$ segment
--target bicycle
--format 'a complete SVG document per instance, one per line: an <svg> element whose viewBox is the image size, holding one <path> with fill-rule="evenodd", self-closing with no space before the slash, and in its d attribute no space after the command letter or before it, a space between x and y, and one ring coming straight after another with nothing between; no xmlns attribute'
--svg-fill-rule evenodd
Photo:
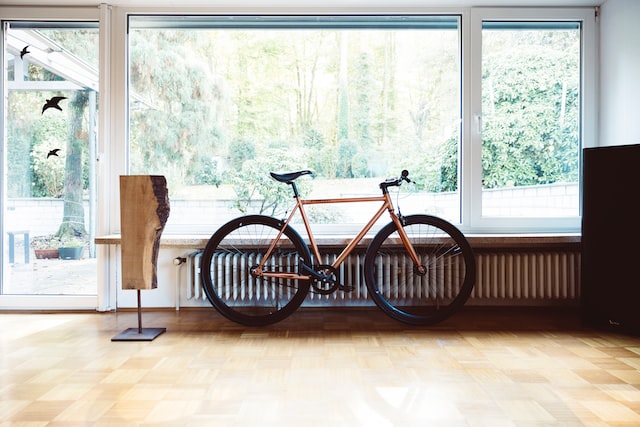
<svg viewBox="0 0 640 427"><path fill-rule="evenodd" d="M222 315L235 322L249 326L262 326L279 322L293 313L302 303L309 292L325 295L338 291L351 292L354 287L339 282L338 268L369 232L386 210L392 221L377 232L366 249L363 268L367 292L379 308L392 318L411 325L432 325L448 318L461 308L469 297L475 282L475 258L469 242L457 228L445 220L435 216L421 214L405 216L394 210L389 188L412 182L408 177L408 171L403 170L400 177L386 180L379 185L382 192L380 196L325 199L302 199L295 181L302 176L312 174L308 169L294 172L278 174L271 172L273 178L292 187L295 204L285 220L263 215L248 215L231 220L215 232L209 240L202 254L201 273L205 293L210 302ZM313 234L305 208L309 205L364 202L380 202L380 207L359 232L348 243L331 264L323 264L319 246ZM308 236L308 245L290 223L296 214L300 215Z"/></svg>

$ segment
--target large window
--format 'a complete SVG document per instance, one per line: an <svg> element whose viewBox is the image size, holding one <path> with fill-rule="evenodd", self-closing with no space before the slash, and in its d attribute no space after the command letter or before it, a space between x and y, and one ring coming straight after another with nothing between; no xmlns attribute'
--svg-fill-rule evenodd
<svg viewBox="0 0 640 427"><path fill-rule="evenodd" d="M469 16L323 16L129 16L130 173L164 174L169 179L172 213L167 230L179 225L209 230L232 217L248 212L280 215L290 206L289 189L270 179L267 172L310 168L317 178L303 183L306 195L323 197L376 193L378 181L408 168L417 185L403 187L399 201L404 212L436 214L473 231L579 230L580 200L580 153L583 146L585 107L585 57L593 58L592 49L585 50L585 34L592 38L591 22L585 28L584 11L480 9ZM361 222L366 218L346 205L314 210L312 220L329 225L334 232L339 225ZM465 57L472 66L462 66ZM468 18L473 25L461 25ZM464 40L471 40L466 51Z"/></svg>
<svg viewBox="0 0 640 427"><path fill-rule="evenodd" d="M436 214L460 223L459 177L461 104L460 16L298 16L170 17L131 16L129 22L130 137L130 172L162 174L168 178L172 212L167 229L181 225L203 225L208 232L226 220L246 212L280 215L291 206L290 188L269 178L269 171L290 171L306 168L315 171L315 180L299 180L308 196L329 197L378 193L378 182L408 169L416 184L404 187L399 202L404 212ZM311 212L311 219L317 224L330 224L333 233L337 225L364 222L371 213L367 207L362 215L354 204L319 208Z"/></svg>

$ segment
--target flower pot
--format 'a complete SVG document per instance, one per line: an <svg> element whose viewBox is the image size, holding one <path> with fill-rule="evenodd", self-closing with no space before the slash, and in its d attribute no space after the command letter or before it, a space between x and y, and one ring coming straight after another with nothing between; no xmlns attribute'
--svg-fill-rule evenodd
<svg viewBox="0 0 640 427"><path fill-rule="evenodd" d="M37 259L54 259L59 258L59 254L58 249L34 249L35 255Z"/></svg>
<svg viewBox="0 0 640 427"><path fill-rule="evenodd" d="M83 250L83 247L60 247L58 250L60 258L67 260L77 260L81 258Z"/></svg>

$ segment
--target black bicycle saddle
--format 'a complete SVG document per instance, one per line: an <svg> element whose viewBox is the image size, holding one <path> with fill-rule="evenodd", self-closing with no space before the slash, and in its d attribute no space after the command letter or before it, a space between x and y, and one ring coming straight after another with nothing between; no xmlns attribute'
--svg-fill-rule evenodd
<svg viewBox="0 0 640 427"><path fill-rule="evenodd" d="M304 175L313 174L313 172L309 170L302 170L300 171L278 174L270 171L270 175L277 181L289 184L299 177Z"/></svg>

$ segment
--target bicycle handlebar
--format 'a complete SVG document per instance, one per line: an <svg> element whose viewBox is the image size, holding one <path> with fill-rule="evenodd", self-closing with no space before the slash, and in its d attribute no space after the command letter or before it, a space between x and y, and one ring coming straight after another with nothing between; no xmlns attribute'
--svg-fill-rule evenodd
<svg viewBox="0 0 640 427"><path fill-rule="evenodd" d="M409 173L406 169L402 171L400 177L396 178L392 178L388 179L381 183L380 182L380 187L384 193L388 192L388 187L398 186L402 186L402 181L406 181L408 183L414 182L408 178Z"/></svg>

